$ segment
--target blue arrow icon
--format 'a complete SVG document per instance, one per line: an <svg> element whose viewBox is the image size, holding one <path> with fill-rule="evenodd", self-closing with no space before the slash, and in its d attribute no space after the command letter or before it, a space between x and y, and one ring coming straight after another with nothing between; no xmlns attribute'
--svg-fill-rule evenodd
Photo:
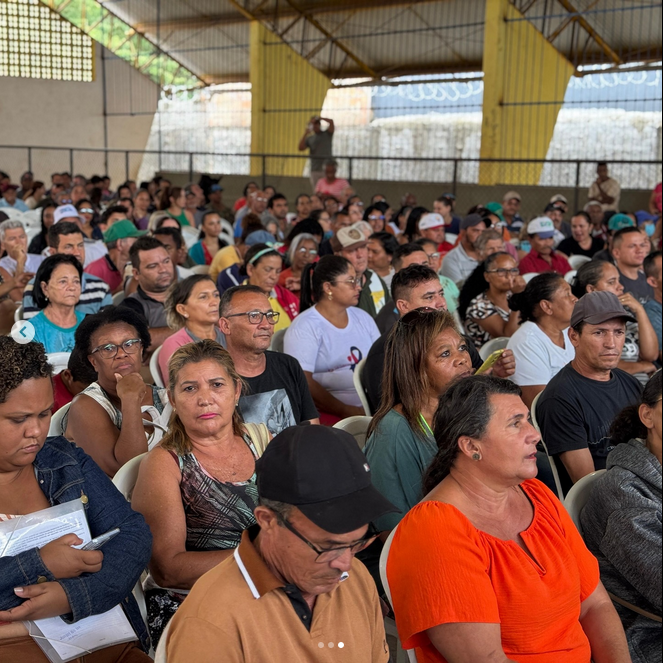
<svg viewBox="0 0 663 663"><path fill-rule="evenodd" d="M25 339L27 337L25 331L26 331L26 327L25 326L21 328L20 333Z"/></svg>

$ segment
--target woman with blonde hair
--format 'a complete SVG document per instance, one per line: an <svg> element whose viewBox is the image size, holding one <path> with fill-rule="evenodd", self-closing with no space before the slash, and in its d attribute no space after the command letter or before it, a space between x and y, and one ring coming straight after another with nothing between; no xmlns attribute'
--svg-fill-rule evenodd
<svg viewBox="0 0 663 663"><path fill-rule="evenodd" d="M265 425L244 424L237 406L242 390L242 381L228 352L215 341L204 340L179 347L169 362L168 393L173 409L169 430L159 447L152 450L142 462L131 505L144 516L153 534L153 545L147 584L148 624L155 646L167 624L195 582L205 573L230 556L239 543L243 531L256 523L253 512L258 500L255 465L270 438Z"/></svg>

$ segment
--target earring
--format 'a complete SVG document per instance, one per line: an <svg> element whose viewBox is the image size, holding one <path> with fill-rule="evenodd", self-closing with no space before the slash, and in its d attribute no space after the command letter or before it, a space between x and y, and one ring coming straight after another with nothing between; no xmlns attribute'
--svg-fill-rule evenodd
<svg viewBox="0 0 663 663"><path fill-rule="evenodd" d="M185 319L189 319L189 315L186 315L185 313L184 317Z"/></svg>
<svg viewBox="0 0 663 663"><path fill-rule="evenodd" d="M333 300L333 296L332 292L328 292L330 293L327 293L328 298L331 302Z"/></svg>
<svg viewBox="0 0 663 663"><path fill-rule="evenodd" d="M480 461L481 459L481 455L477 452L476 452L472 455L472 459L475 461Z"/></svg>

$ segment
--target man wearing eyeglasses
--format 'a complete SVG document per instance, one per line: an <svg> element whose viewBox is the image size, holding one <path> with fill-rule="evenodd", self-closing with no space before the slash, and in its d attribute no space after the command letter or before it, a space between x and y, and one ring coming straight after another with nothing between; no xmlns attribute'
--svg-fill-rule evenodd
<svg viewBox="0 0 663 663"><path fill-rule="evenodd" d="M255 663L291 663L295 661L322 663L386 663L390 660L377 589L365 566L354 557L374 541L378 532L369 524L382 515L396 510L372 485L370 469L354 438L342 430L318 426L297 426L283 431L270 443L256 465L259 504L254 513L257 524L245 531L235 554L200 579L171 622L166 649L168 663L217 663L221 661Z"/></svg>
<svg viewBox="0 0 663 663"><path fill-rule="evenodd" d="M236 369L247 385L239 402L239 408L245 421L249 423L265 423L272 434L276 435L286 428L305 422L319 425L319 417L304 374L298 361L285 353L268 351L280 313L273 311L268 298L260 288L248 285L229 288L221 296L219 328L225 336L227 349L231 356Z"/></svg>

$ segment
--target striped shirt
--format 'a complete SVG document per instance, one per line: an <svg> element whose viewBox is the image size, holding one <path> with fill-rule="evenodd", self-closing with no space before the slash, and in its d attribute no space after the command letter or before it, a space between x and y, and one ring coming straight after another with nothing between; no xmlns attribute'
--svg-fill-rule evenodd
<svg viewBox="0 0 663 663"><path fill-rule="evenodd" d="M82 288L80 300L75 310L86 315L95 313L104 307L112 305L112 299L109 287L106 283L97 277L84 272L82 278L81 286ZM35 316L39 311L33 299L34 277L25 287L23 299L23 319L27 320Z"/></svg>

